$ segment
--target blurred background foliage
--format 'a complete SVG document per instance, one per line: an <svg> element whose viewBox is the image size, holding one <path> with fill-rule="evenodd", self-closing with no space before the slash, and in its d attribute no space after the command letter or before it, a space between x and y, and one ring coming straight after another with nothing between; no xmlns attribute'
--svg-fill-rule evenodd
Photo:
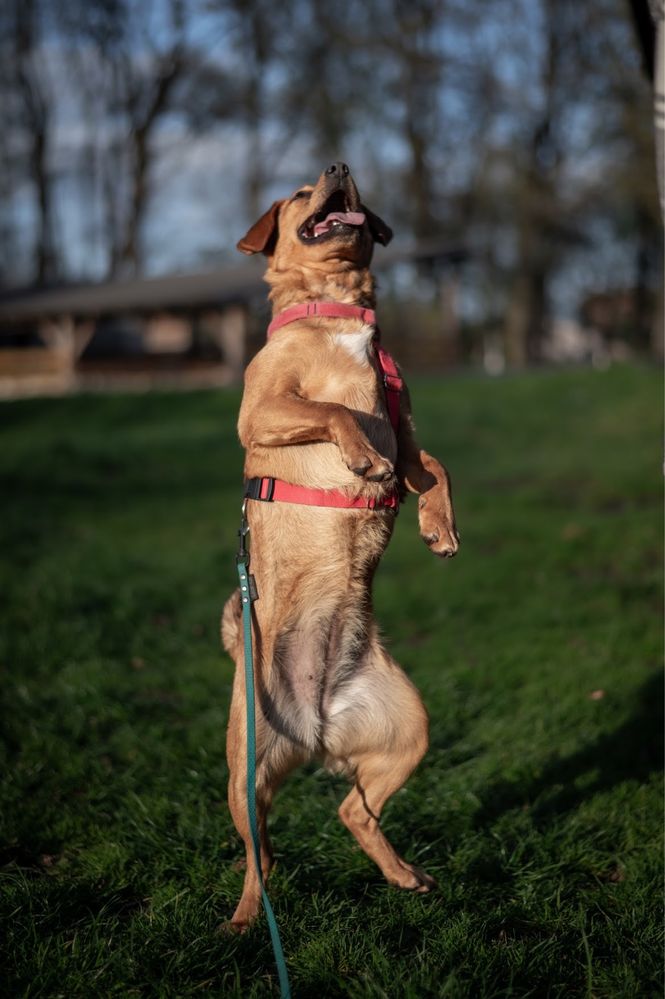
<svg viewBox="0 0 665 999"><path fill-rule="evenodd" d="M2 46L0 62L0 285L5 288L197 270L233 260L235 241L274 198L317 176L330 159L347 159L368 202L394 227L400 240L446 241L468 253L459 315L468 335L497 333L507 363L518 366L539 358L541 338L552 317L584 318L594 308L628 316L620 333L640 351L661 352L661 226L654 164L651 94L627 0L349 0L337 5L295 0L5 0L0 15ZM391 274L387 295L426 303L436 303L441 291L430 261Z"/></svg>

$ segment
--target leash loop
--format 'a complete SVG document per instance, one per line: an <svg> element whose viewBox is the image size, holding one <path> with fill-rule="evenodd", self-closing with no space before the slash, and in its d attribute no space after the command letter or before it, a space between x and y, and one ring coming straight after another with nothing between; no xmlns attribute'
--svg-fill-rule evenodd
<svg viewBox="0 0 665 999"><path fill-rule="evenodd" d="M252 603L259 598L254 578L249 572L250 556L247 543L249 532L245 500L242 506L241 524L238 531L239 545L236 562L239 580L242 609L245 675L247 730L247 807L254 859L273 949L280 985L281 999L291 999L291 992L287 968L276 919L266 890L261 866L260 843L256 810L256 731L254 666L252 640Z"/></svg>

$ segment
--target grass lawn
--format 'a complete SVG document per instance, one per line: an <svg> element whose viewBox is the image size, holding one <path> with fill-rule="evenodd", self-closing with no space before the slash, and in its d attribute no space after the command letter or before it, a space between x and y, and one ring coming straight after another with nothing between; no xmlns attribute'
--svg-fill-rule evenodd
<svg viewBox="0 0 665 999"><path fill-rule="evenodd" d="M275 802L271 828L278 861L270 886L296 997L633 997L662 996L662 854L661 489L660 376L653 368L617 367L607 372L565 371L491 381L471 376L411 383L421 441L451 469L463 549L453 563L435 560L417 537L414 501L405 506L376 582L376 608L390 648L422 691L431 716L431 748L420 769L387 807L383 825L399 850L437 877L440 891L422 898L390 889L335 816L347 784L313 766L290 777ZM264 918L241 938L219 932L239 897L241 847L225 806L224 736L232 669L218 642L218 612L236 582L234 560L242 459L235 435L238 392L29 400L0 406L0 483L3 498L1 578L2 757L0 764L0 995L5 996L270 996L277 980Z"/></svg>

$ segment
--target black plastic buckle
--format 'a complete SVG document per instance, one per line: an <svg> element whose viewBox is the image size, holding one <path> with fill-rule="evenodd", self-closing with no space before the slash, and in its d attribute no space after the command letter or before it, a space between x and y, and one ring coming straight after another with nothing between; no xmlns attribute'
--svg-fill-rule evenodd
<svg viewBox="0 0 665 999"><path fill-rule="evenodd" d="M245 480L244 493L245 498L267 502L272 501L275 487L275 479L270 477L256 477ZM267 494L262 495L264 483L268 483Z"/></svg>

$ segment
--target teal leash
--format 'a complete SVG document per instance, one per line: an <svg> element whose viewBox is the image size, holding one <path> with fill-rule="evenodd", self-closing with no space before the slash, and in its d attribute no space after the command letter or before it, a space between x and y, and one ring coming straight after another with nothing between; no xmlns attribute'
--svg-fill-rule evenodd
<svg viewBox="0 0 665 999"><path fill-rule="evenodd" d="M280 983L281 999L291 999L291 992L286 963L276 920L265 886L262 872L260 854L260 843L256 811L256 735L254 670L251 619L251 605L258 597L254 578L249 572L250 557L246 545L249 528L245 514L245 503L243 503L241 525L239 531L239 548L236 558L242 606L247 722L247 801L250 830L256 867Z"/></svg>

